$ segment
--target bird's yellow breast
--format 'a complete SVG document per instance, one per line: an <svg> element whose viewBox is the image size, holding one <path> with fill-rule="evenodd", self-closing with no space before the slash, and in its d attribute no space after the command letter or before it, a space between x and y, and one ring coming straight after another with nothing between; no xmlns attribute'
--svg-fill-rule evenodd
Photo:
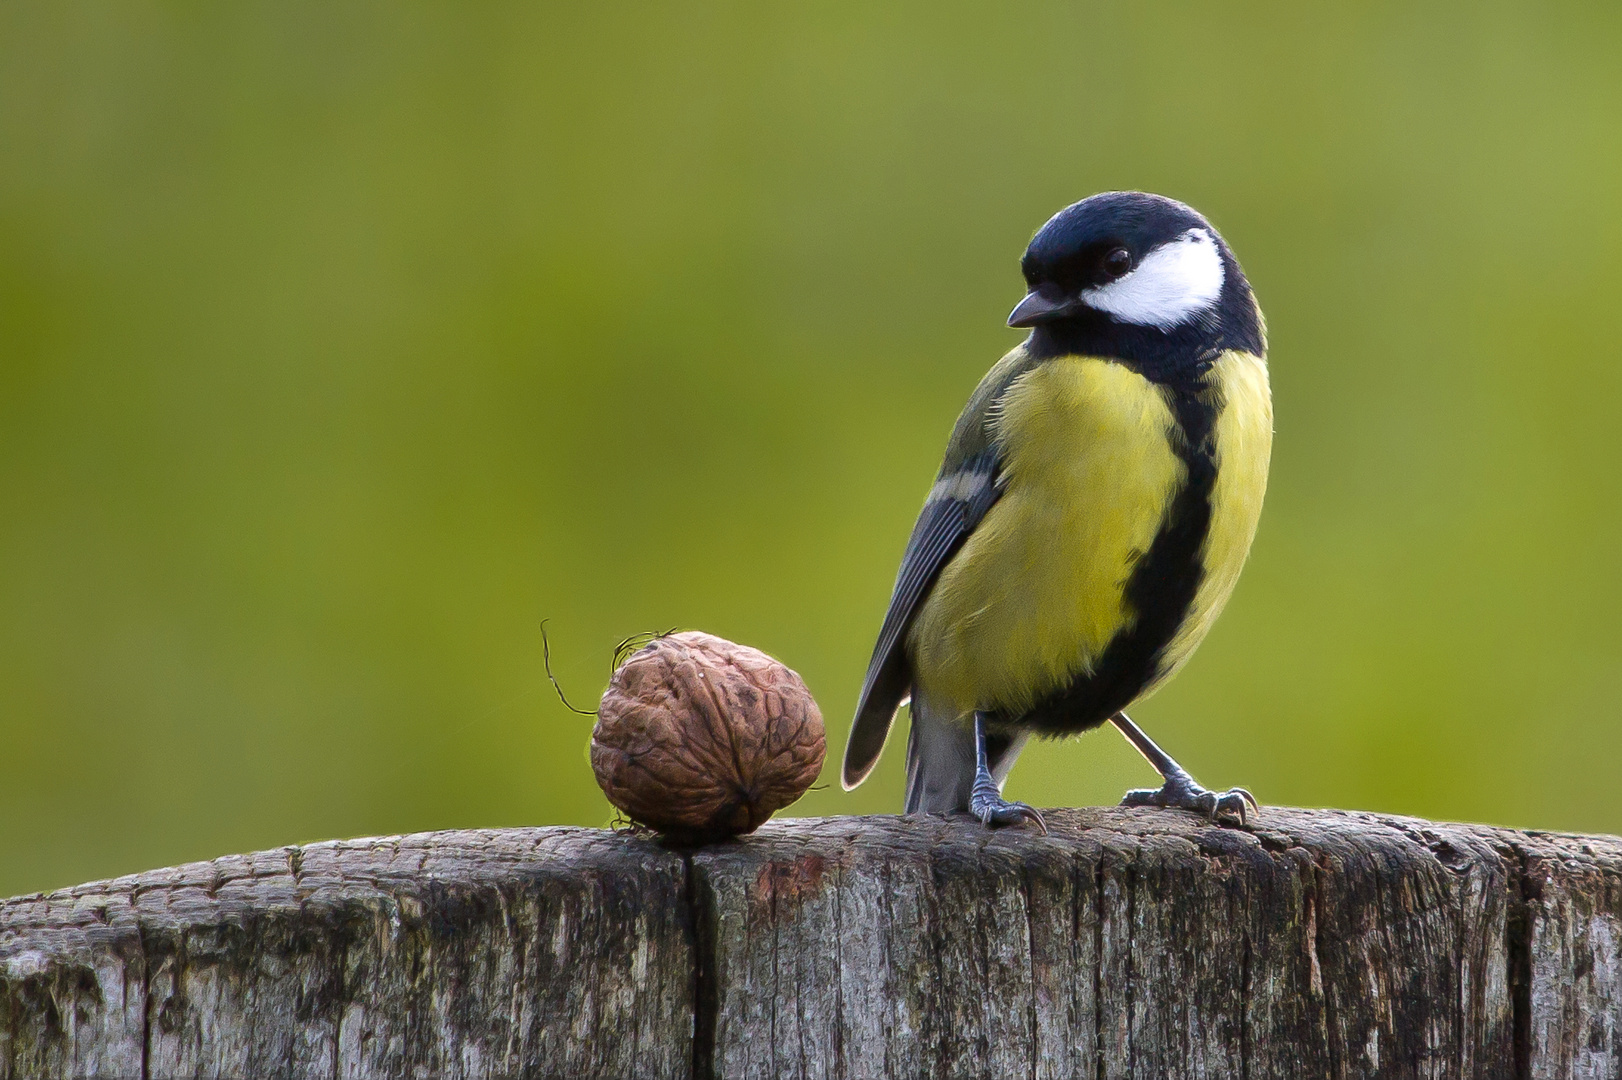
<svg viewBox="0 0 1622 1080"><path fill-rule="evenodd" d="M1122 365L1096 358L1067 357L1049 361L1022 375L1004 395L994 425L1003 460L1004 493L946 567L919 612L910 636L916 682L926 696L951 702L965 712L979 707L1020 711L1093 664L1128 617L1122 590L1134 561L1154 540L1165 504L1185 472L1167 439L1174 420L1163 394L1154 384Z"/></svg>
<svg viewBox="0 0 1622 1080"><path fill-rule="evenodd" d="M1124 594L1127 581L1159 531L1168 505L1187 477L1172 440L1180 436L1164 389L1121 364L1093 357L1064 357L1045 362L1020 376L1000 400L993 431L1002 458L1004 493L941 573L908 636L917 693L966 713L978 708L1018 714L1080 675L1091 674L1110 642L1136 619ZM1265 482L1272 430L1264 363L1249 354L1227 353L1216 364L1211 385L1220 405L1214 432L1219 471L1212 497L1212 523L1201 557L1207 567L1188 617L1165 651L1161 679L1187 658L1231 592L1254 531Z"/></svg>

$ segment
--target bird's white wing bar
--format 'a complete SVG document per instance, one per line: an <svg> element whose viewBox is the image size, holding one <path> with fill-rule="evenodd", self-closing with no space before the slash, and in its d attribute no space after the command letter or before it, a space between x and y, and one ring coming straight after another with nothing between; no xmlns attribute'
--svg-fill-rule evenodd
<svg viewBox="0 0 1622 1080"><path fill-rule="evenodd" d="M1149 252L1130 273L1108 284L1081 292L1081 299L1090 307L1123 322L1169 330L1217 304L1226 275L1221 255L1213 236L1205 229L1195 228Z"/></svg>

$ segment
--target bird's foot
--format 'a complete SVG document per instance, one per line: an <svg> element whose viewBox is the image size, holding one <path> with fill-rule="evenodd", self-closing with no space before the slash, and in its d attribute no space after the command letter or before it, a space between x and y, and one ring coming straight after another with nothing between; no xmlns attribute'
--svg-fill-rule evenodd
<svg viewBox="0 0 1622 1080"><path fill-rule="evenodd" d="M1125 806L1153 806L1182 809L1199 813L1216 823L1229 819L1241 826L1247 825L1250 816L1259 813L1259 806L1253 795L1243 788L1234 788L1222 793L1210 791L1197 784L1187 772L1179 771L1169 775L1160 789L1140 789L1128 791L1120 803Z"/></svg>
<svg viewBox="0 0 1622 1080"><path fill-rule="evenodd" d="M1015 824L1028 820L1038 825L1044 835L1049 834L1045 822L1038 810L1023 802L1010 802L1002 798L995 782L988 773L981 773L971 791L969 811L987 827Z"/></svg>

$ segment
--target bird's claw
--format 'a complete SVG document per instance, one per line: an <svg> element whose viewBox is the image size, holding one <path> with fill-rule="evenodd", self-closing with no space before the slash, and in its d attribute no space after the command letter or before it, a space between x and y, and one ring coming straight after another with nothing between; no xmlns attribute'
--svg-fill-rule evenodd
<svg viewBox="0 0 1622 1080"><path fill-rule="evenodd" d="M985 716L977 711L974 718L976 765L975 778L970 791L969 810L986 827L1015 824L1027 820L1035 822L1045 837L1048 830L1040 813L1026 803L1005 801L1001 796L1000 787L988 768L985 745Z"/></svg>
<svg viewBox="0 0 1622 1080"><path fill-rule="evenodd" d="M971 803L970 811L987 827L1016 824L1028 820L1035 823L1044 835L1048 835L1048 830L1041 814L1033 807L1023 802L1009 802L999 798L993 803L982 803L978 801Z"/></svg>
<svg viewBox="0 0 1622 1080"><path fill-rule="evenodd" d="M1041 814L1034 808L1023 802L1011 802L1001 798L993 784L987 792L978 783L971 794L969 810L986 827L1016 824L1026 820L1034 822L1041 830L1044 835L1048 835L1048 830Z"/></svg>
<svg viewBox="0 0 1622 1080"><path fill-rule="evenodd" d="M1128 791L1120 803L1126 806L1153 806L1182 809L1198 813L1216 823L1231 819L1241 826L1248 825L1250 817L1259 813L1259 805L1253 795L1244 788L1233 788L1220 794L1200 787L1187 773L1177 773L1167 778L1160 789L1140 789Z"/></svg>

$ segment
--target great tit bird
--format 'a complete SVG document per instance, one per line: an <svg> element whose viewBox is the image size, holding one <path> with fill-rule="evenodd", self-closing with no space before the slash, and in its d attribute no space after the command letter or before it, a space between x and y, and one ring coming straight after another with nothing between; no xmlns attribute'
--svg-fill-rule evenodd
<svg viewBox="0 0 1622 1080"><path fill-rule="evenodd" d="M955 425L940 470L911 534L864 682L846 749L842 786L851 790L871 773L899 705L911 700L905 811L971 812L987 825L1042 819L1032 807L1001 799L1001 785L1031 734L1058 738L1112 722L1163 776L1161 788L1127 792L1124 804L1183 808L1243 822L1256 801L1243 789L1209 792L1150 740L1122 711L1163 684L1187 661L1229 598L1252 543L1267 481L1273 426L1262 316L1247 279L1225 241L1205 218L1185 204L1154 194L1109 191L1066 207L1039 229L1020 263L1029 290L1007 321L1031 333L984 376Z"/></svg>

